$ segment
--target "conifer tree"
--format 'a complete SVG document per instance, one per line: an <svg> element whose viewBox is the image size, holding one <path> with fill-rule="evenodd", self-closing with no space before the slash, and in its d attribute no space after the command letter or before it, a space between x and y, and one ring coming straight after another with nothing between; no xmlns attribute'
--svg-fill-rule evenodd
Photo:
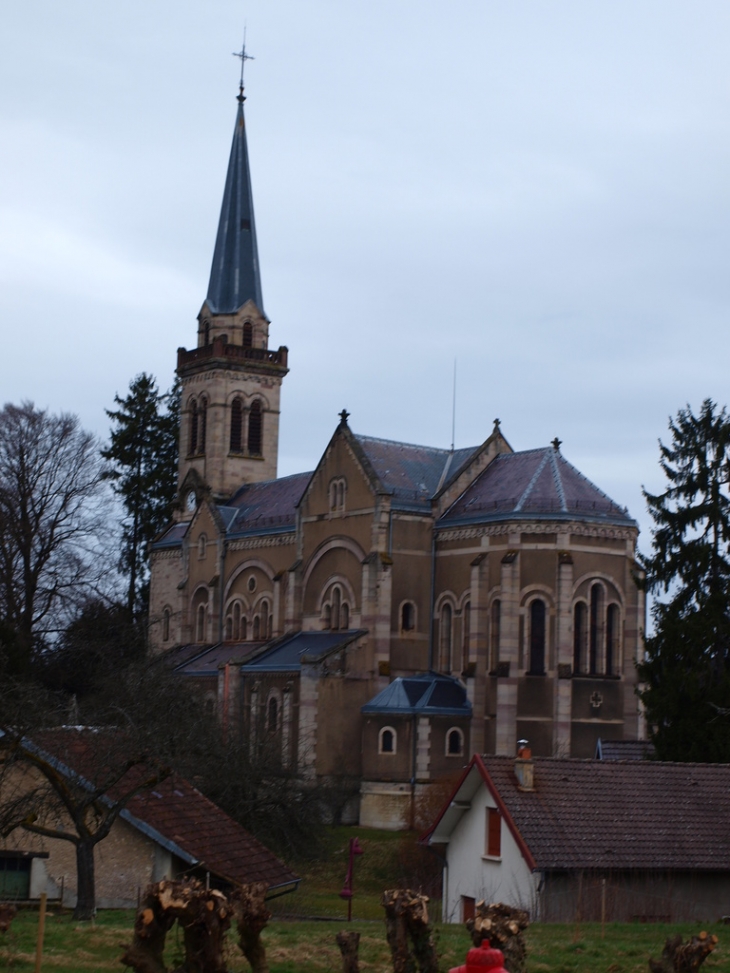
<svg viewBox="0 0 730 973"><path fill-rule="evenodd" d="M714 762L730 760L730 416L707 398L696 417L688 406L670 420L671 445L660 444L660 464L668 482L667 490L657 495L643 491L654 523L652 555L645 560L648 589L658 597L653 607L654 634L646 639L646 655L638 670L644 688L639 691L651 730L659 759Z"/></svg>
<svg viewBox="0 0 730 973"><path fill-rule="evenodd" d="M169 520L176 489L179 416L179 387L177 382L166 395L159 392L153 376L142 373L131 382L128 395L123 399L115 395L116 410L106 410L112 422L109 446L102 450L102 456L112 464L109 476L125 510L120 568L127 579L127 608L130 615L144 610L147 598L149 544Z"/></svg>

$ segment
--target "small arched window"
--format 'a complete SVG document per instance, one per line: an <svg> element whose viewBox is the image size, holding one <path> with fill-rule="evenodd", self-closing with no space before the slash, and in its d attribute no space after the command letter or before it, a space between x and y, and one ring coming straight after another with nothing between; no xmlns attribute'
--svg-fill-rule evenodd
<svg viewBox="0 0 730 973"><path fill-rule="evenodd" d="M193 455L197 453L198 441L198 408L197 401L193 398L189 408L189 425L188 448L189 454Z"/></svg>
<svg viewBox="0 0 730 973"><path fill-rule="evenodd" d="M589 642L589 672L592 676L600 671L601 639L601 621L603 597L603 590L601 584L595 584L591 587L590 596L590 619Z"/></svg>
<svg viewBox="0 0 730 973"><path fill-rule="evenodd" d="M331 481L329 487L329 506L331 512L344 512L345 508L346 494L346 483L344 478L336 478Z"/></svg>
<svg viewBox="0 0 730 973"><path fill-rule="evenodd" d="M326 630L330 630L332 627L332 608L330 604L326 603L323 608L323 628Z"/></svg>
<svg viewBox="0 0 730 973"><path fill-rule="evenodd" d="M440 643L441 665L442 671L448 672L451 671L452 661L452 631L453 613L450 604L444 604L441 609L440 618Z"/></svg>
<svg viewBox="0 0 730 973"><path fill-rule="evenodd" d="M246 616L242 614L240 625L240 637L239 635L241 641L246 641L248 637L248 624Z"/></svg>
<svg viewBox="0 0 730 973"><path fill-rule="evenodd" d="M163 618L162 633L163 641L168 641L170 637L170 630L171 610L169 607L165 607L163 614Z"/></svg>
<svg viewBox="0 0 730 973"><path fill-rule="evenodd" d="M269 698L267 708L267 728L268 732L272 733L276 732L278 728L279 710L278 701L276 697L273 696Z"/></svg>
<svg viewBox="0 0 730 973"><path fill-rule="evenodd" d="M341 606L340 614L341 630L346 631L349 629L349 607L347 603L343 602Z"/></svg>
<svg viewBox="0 0 730 973"><path fill-rule="evenodd" d="M412 632L415 628L415 606L413 602L405 601L401 607L401 630L404 632Z"/></svg>
<svg viewBox="0 0 730 973"><path fill-rule="evenodd" d="M204 533L199 536L198 543L198 559L205 559L206 555L207 543L207 538Z"/></svg>
<svg viewBox="0 0 730 973"><path fill-rule="evenodd" d="M492 603L490 621L490 672L496 672L499 661L500 628L501 624L501 603L499 599L495 599Z"/></svg>
<svg viewBox="0 0 730 973"><path fill-rule="evenodd" d="M545 671L546 614L545 602L538 598L533 600L530 605L530 638L529 675L543 675Z"/></svg>
<svg viewBox="0 0 730 973"><path fill-rule="evenodd" d="M244 348L251 348L253 345L253 327L251 321L246 321L243 326L243 335L242 339Z"/></svg>
<svg viewBox="0 0 730 973"><path fill-rule="evenodd" d="M204 642L206 639L206 614L207 612L205 604L200 604L197 609L196 616L196 642Z"/></svg>
<svg viewBox="0 0 730 973"><path fill-rule="evenodd" d="M242 452L242 430L243 408L241 400L236 397L231 406L230 429L230 438L229 443L231 452L238 453Z"/></svg>
<svg viewBox="0 0 730 973"><path fill-rule="evenodd" d="M464 665L469 661L469 649L471 622L471 606L470 601L466 601L462 610L462 632L463 636L462 641Z"/></svg>
<svg viewBox="0 0 730 973"><path fill-rule="evenodd" d="M260 617L258 614L254 616L253 623L253 640L256 641L260 639L261 635L261 622Z"/></svg>
<svg viewBox="0 0 730 973"><path fill-rule="evenodd" d="M263 422L262 409L260 400L255 400L252 404L250 409L248 427L248 451L251 456L260 456L262 453L262 442Z"/></svg>
<svg viewBox="0 0 730 973"><path fill-rule="evenodd" d="M464 751L464 736L463 731L459 728L455 727L448 730L446 737L446 756L462 756Z"/></svg>
<svg viewBox="0 0 730 973"><path fill-rule="evenodd" d="M339 587L335 585L332 595L332 605L331 626L333 630L337 631L340 627L341 592Z"/></svg>
<svg viewBox="0 0 730 973"><path fill-rule="evenodd" d="M379 743L378 750L380 754L395 754L397 751L397 735L395 729L389 726L381 728L379 732Z"/></svg>
<svg viewBox="0 0 730 973"><path fill-rule="evenodd" d="M261 603L260 609L261 629L261 636L265 639L270 637L269 623L270 611L268 600L264 599Z"/></svg>
<svg viewBox="0 0 730 973"><path fill-rule="evenodd" d="M577 674L585 673L586 661L586 630L587 614L585 602L577 602L574 608L574 648L573 671Z"/></svg>
<svg viewBox="0 0 730 973"><path fill-rule="evenodd" d="M208 404L206 399L202 397L200 404L199 424L198 445L199 453L204 454L206 450L207 426L207 410Z"/></svg>
<svg viewBox="0 0 730 973"><path fill-rule="evenodd" d="M240 639L241 625L241 606L240 602L235 602L233 608L233 625L232 630L233 638L236 640Z"/></svg>
<svg viewBox="0 0 730 973"><path fill-rule="evenodd" d="M615 603L608 606L606 617L606 656L605 671L606 675L613 675L618 672L619 656L618 645L619 647L619 608Z"/></svg>

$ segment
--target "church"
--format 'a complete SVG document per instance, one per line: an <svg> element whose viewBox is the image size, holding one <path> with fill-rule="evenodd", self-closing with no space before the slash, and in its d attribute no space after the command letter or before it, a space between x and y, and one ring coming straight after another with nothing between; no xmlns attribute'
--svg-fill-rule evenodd
<svg viewBox="0 0 730 973"><path fill-rule="evenodd" d="M348 819L383 829L409 826L416 796L434 780L464 768L474 752L514 756L518 740L527 740L535 755L592 757L598 740L640 739L644 729L636 688L635 663L642 657L645 604L636 557L637 523L563 456L560 441L514 450L497 419L475 447L453 450L399 442L354 431L360 421L343 410L315 470L277 479L281 385L288 372L288 347L272 348L262 294L241 86L207 296L199 313L194 348L178 348L177 371L182 387L178 498L173 522L152 546L149 631L151 652L166 655L181 678L190 678L228 732L240 733L254 752L264 747L304 781L355 781Z"/></svg>

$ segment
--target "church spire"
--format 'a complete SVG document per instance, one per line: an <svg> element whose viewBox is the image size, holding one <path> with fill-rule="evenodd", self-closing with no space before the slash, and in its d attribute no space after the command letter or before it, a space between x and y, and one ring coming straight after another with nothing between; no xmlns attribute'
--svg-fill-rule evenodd
<svg viewBox="0 0 730 973"><path fill-rule="evenodd" d="M256 237L243 104L245 99L241 82L236 120L207 295L208 306L214 314L233 313L251 298L260 312L264 313ZM244 50L240 56L248 58Z"/></svg>

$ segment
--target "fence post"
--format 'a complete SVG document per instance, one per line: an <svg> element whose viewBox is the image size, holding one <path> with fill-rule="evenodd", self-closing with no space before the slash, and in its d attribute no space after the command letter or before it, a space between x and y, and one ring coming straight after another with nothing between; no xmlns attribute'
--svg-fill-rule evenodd
<svg viewBox="0 0 730 973"><path fill-rule="evenodd" d="M35 968L35 973L40 973L43 946L47 897L47 892L42 892L40 899L40 906L38 923Z"/></svg>

